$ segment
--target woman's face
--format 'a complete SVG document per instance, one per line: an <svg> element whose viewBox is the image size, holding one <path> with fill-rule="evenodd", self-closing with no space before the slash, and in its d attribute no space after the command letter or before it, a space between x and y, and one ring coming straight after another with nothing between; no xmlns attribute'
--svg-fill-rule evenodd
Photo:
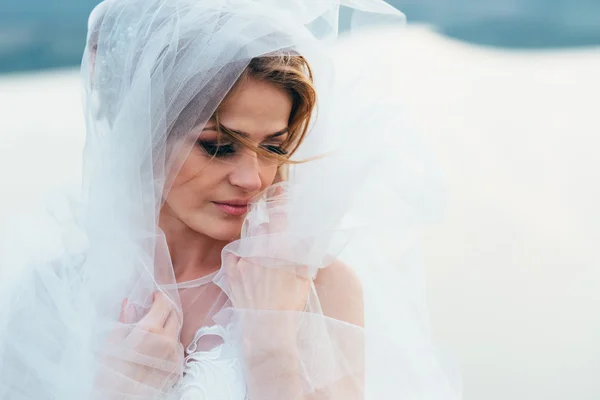
<svg viewBox="0 0 600 400"><path fill-rule="evenodd" d="M248 203L252 198L272 184L276 178L278 165L276 161L259 156L251 150L228 141L226 136L221 137L221 143L217 145L218 135L214 121L209 121L201 132L197 132L195 145L185 160L168 194L163 212L182 223L194 231L218 240L231 240L239 236L243 220L248 208ZM288 135L287 129L292 107L291 97L285 91L265 82L249 78L234 91L221 106L219 113L220 122L222 126L245 136L264 149L279 153L279 147L286 139Z"/></svg>

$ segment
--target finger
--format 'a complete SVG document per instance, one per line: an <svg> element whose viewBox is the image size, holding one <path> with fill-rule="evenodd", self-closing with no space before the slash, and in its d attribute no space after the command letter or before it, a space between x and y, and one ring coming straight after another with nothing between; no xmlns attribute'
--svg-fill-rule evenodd
<svg viewBox="0 0 600 400"><path fill-rule="evenodd" d="M237 265L237 269L242 285L250 292L262 282L268 286L273 273L273 269L265 266L265 262L257 262L258 260L247 258L241 258Z"/></svg>
<svg viewBox="0 0 600 400"><path fill-rule="evenodd" d="M126 339L131 329L129 327L122 324L117 324L116 326L112 327L106 339L108 343L119 343Z"/></svg>
<svg viewBox="0 0 600 400"><path fill-rule="evenodd" d="M299 256L293 253L293 248L292 244L296 242L291 239L288 234L288 218L283 209L278 210L272 210L270 216L270 220L266 227L268 235L265 242L260 244L265 247L262 253L266 255L270 258L269 264L274 265L278 265L282 262L287 263Z"/></svg>
<svg viewBox="0 0 600 400"><path fill-rule="evenodd" d="M121 307L121 308L118 320L121 323L126 323L125 316L125 307L126 309L128 299L126 298L122 300Z"/></svg>
<svg viewBox="0 0 600 400"><path fill-rule="evenodd" d="M278 184L273 187L271 201L269 209L269 220L268 229L269 233L276 233L284 231L287 226L287 205L288 205L285 186L282 184Z"/></svg>
<svg viewBox="0 0 600 400"><path fill-rule="evenodd" d="M286 179L286 175L285 166L282 166L278 168L275 178L273 182L274 184L278 184L282 182Z"/></svg>
<svg viewBox="0 0 600 400"><path fill-rule="evenodd" d="M235 266L239 262L240 258L235 254L228 251L223 253L222 258L222 262L223 266Z"/></svg>
<svg viewBox="0 0 600 400"><path fill-rule="evenodd" d="M131 303L129 303L128 299L124 299L122 303L122 310L121 314L119 318L119 322L126 324L132 324L136 321L137 311L135 305Z"/></svg>
<svg viewBox="0 0 600 400"><path fill-rule="evenodd" d="M278 200L285 194L285 184L282 183L282 181L277 181L279 182L274 182L274 184L272 187L272 198Z"/></svg>
<svg viewBox="0 0 600 400"><path fill-rule="evenodd" d="M173 307L173 304L170 300L164 293L160 292L156 292L153 296L153 303L149 311L139 322L139 326L146 328L157 327L163 327Z"/></svg>
<svg viewBox="0 0 600 400"><path fill-rule="evenodd" d="M166 320L164 327L164 331L167 336L176 338L179 336L180 332L181 325L179 315L176 310L172 310Z"/></svg>
<svg viewBox="0 0 600 400"><path fill-rule="evenodd" d="M268 234L275 234L284 232L286 229L288 224L288 220L285 205L283 204L279 204L269 211L269 221L266 228Z"/></svg>
<svg viewBox="0 0 600 400"><path fill-rule="evenodd" d="M312 280L312 275L308 266L304 265L299 266L295 267L295 272L297 277L306 280Z"/></svg>
<svg viewBox="0 0 600 400"><path fill-rule="evenodd" d="M230 277L236 273L238 262L239 264L240 258L234 254L229 252L224 252L222 256L222 268L224 269L227 276Z"/></svg>
<svg viewBox="0 0 600 400"><path fill-rule="evenodd" d="M251 258L240 258L235 269L240 273L240 275L245 278L256 272L260 269L260 270L265 269L259 265Z"/></svg>
<svg viewBox="0 0 600 400"><path fill-rule="evenodd" d="M119 317L118 322L111 330L108 335L107 340L110 343L119 343L127 337L129 330L125 324L127 324L127 317L126 312L128 299L127 298L122 301L121 305L121 309Z"/></svg>

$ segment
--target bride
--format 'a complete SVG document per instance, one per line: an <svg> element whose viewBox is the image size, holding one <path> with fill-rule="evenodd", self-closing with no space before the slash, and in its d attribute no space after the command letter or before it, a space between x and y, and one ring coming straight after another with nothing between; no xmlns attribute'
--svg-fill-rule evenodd
<svg viewBox="0 0 600 400"><path fill-rule="evenodd" d="M403 130L396 111L360 86L369 75L358 71L355 79L343 78L331 53L338 31L340 0L106 0L92 12L82 68L87 129L81 194L50 213L53 219L46 242L38 244L31 259L21 263L21 281L3 309L3 328L0 332L0 399L365 399L455 399L457 391L429 342L417 253L418 230L427 212L427 194L435 179L426 157ZM403 15L380 0L342 0L352 13L351 28L382 21L401 24Z"/></svg>

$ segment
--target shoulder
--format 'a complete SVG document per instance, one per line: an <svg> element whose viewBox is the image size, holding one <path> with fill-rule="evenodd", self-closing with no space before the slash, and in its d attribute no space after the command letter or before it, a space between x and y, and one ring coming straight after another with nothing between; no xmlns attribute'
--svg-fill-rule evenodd
<svg viewBox="0 0 600 400"><path fill-rule="evenodd" d="M331 290L334 289L344 289L345 291L350 290L354 292L360 292L362 295L362 286L358 276L354 270L349 266L341 261L336 259L335 261L325 268L320 269L315 279L315 284L326 287Z"/></svg>
<svg viewBox="0 0 600 400"><path fill-rule="evenodd" d="M364 306L362 285L359 278L353 269L339 260L335 260L332 264L320 270L317 275L314 282L318 297L324 314L330 317L360 326L364 326Z"/></svg>

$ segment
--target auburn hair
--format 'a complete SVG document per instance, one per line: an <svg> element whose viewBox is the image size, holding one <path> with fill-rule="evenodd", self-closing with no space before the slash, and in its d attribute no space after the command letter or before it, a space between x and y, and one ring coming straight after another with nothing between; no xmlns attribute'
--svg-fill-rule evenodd
<svg viewBox="0 0 600 400"><path fill-rule="evenodd" d="M285 51L258 57L252 59L244 70L223 101L221 105L226 101L228 96L235 92L247 79L251 78L274 85L288 93L292 100L292 107L288 124L289 132L287 138L281 147L287 152L283 155L276 154L256 145L249 139L234 133L219 123L219 111L221 106L217 107L211 119L215 122L217 131L221 139L226 138L254 151L260 156L273 159L283 165L299 163L294 161L289 158L298 148L304 139L310 126L311 120L317 101L317 96L313 81L312 71L306 59L302 56L290 51Z"/></svg>

